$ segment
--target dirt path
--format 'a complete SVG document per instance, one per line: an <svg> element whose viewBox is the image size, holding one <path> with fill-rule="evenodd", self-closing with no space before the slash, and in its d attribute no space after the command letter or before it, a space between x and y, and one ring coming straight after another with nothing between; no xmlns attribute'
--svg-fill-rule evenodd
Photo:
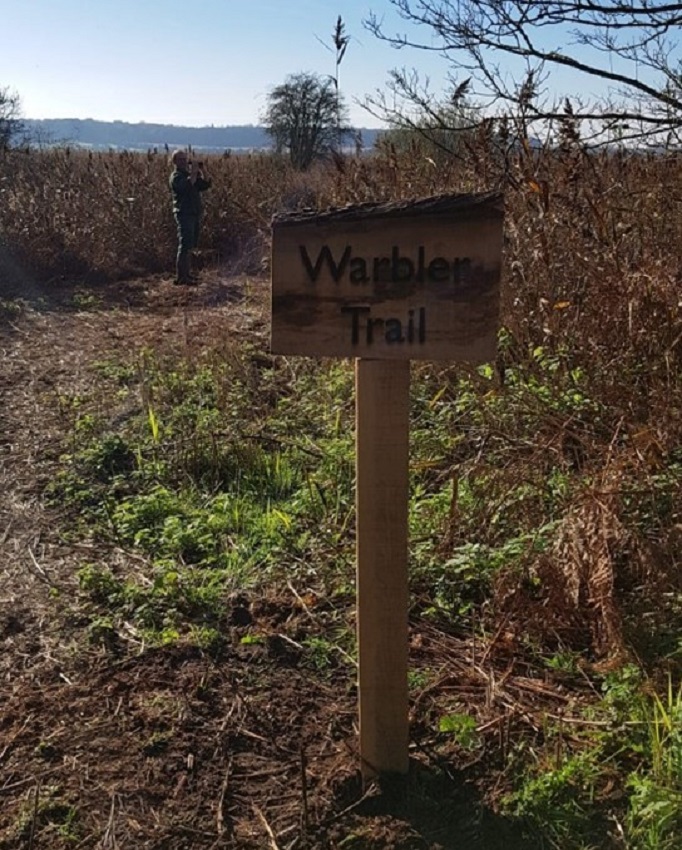
<svg viewBox="0 0 682 850"><path fill-rule="evenodd" d="M55 473L57 457L64 449L64 433L71 427L73 414L70 408L80 396L87 397L98 379L92 363L110 360L125 360L144 348L157 351L200 348L205 340L214 340L221 334L262 334L265 281L240 278L226 280L206 275L201 288L180 290L165 280L151 279L113 285L93 291L69 288L34 290L27 301L13 299L0 315L0 539L4 564L0 579L0 633L26 631L48 595L67 591L85 554L81 548L65 547L56 532L57 522L42 500L45 488ZM35 666L44 654L55 655L56 645L38 653L33 640L25 664ZM29 629L49 644L49 624L42 622L40 629Z"/></svg>

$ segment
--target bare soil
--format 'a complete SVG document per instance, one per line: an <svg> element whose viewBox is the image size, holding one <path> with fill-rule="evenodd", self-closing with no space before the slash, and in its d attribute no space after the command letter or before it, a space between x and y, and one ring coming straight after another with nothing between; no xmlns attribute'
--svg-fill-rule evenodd
<svg viewBox="0 0 682 850"><path fill-rule="evenodd" d="M0 289L6 308L0 318L0 848L103 848L281 848L468 848L528 847L492 809L507 768L506 744L513 729L539 735L543 714L563 711L570 699L559 684L539 680L498 646L496 653L414 618L411 636L414 661L442 674L415 698L412 713L412 769L404 781L363 786L358 772L355 678L346 665L322 675L305 666L290 635L304 631L310 614L293 595L226 600L225 646L211 655L192 645L149 648L132 632L107 649L90 641L76 602L76 573L86 562L141 569L134 552L69 540L60 511L44 506L44 493L67 441L67 419L59 398L98 379L92 364L144 347L162 351L196 347L221 337L250 338L266 344L266 280L206 273L197 289L180 289L164 278L150 278L87 289L62 284ZM474 761L436 734L439 700L477 714L488 743ZM244 645L238 640L244 615L272 637L262 644Z"/></svg>

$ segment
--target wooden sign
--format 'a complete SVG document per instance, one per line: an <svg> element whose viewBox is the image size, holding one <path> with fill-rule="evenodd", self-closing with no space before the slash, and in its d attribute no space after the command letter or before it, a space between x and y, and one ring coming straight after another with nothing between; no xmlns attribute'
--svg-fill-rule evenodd
<svg viewBox="0 0 682 850"><path fill-rule="evenodd" d="M408 528L409 363L410 359L489 360L495 356L498 323L503 207L500 194L445 196L407 203L358 205L320 214L302 213L277 217L273 223L271 350L275 353L356 358L356 450L358 683L361 769L366 780L385 773L406 774L409 764L408 663Z"/></svg>
<svg viewBox="0 0 682 850"><path fill-rule="evenodd" d="M422 359L485 361L494 358L498 325L503 209L500 194L454 195L401 203L357 205L318 214L301 213L278 216L273 220L272 270L272 348L273 353L403 360Z"/></svg>

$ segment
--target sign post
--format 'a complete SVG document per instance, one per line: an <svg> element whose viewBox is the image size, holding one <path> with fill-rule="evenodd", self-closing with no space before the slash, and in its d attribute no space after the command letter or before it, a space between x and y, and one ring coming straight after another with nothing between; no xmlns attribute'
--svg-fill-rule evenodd
<svg viewBox="0 0 682 850"><path fill-rule="evenodd" d="M491 193L478 195L455 195L389 204L363 204L316 214L300 213L276 217L273 224L271 349L273 353L356 358L357 625L359 668L360 755L363 778L408 771L408 509L409 363L411 359L487 361L495 356L498 321L503 212L502 196Z"/></svg>
<svg viewBox="0 0 682 850"><path fill-rule="evenodd" d="M408 693L407 674L408 652L408 573L407 569L408 539L409 361L395 362L384 360L357 359L356 364L356 406L357 624L359 671L360 750L362 773L367 777L386 772L405 773L408 767Z"/></svg>

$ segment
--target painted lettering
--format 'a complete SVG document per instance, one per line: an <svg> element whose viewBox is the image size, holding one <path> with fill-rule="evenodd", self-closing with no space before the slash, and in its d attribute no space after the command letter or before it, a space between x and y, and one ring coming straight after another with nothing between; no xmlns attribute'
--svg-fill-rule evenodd
<svg viewBox="0 0 682 850"><path fill-rule="evenodd" d="M386 320L385 324L386 328L385 338L387 343L401 343L405 341L405 337L403 335L402 322L398 319L392 318Z"/></svg>
<svg viewBox="0 0 682 850"><path fill-rule="evenodd" d="M351 246L347 246L337 264L328 246L323 246L313 266L305 246L301 245L299 250L304 266L309 277L313 283L316 283L325 262L335 283L339 282L351 257L352 250Z"/></svg>
<svg viewBox="0 0 682 850"><path fill-rule="evenodd" d="M346 275L352 284L384 283L405 284L415 283L424 285L450 283L456 285L469 283L472 271L472 263L470 257L456 257L451 260L442 256L428 257L424 246L418 246L416 257L403 255L399 246L393 245L389 256L364 257L353 254L353 245L347 245L336 255L328 245L323 245L315 257L311 257L305 245L299 245L299 252L306 275L312 283L317 283L326 271L335 283L340 283Z"/></svg>
<svg viewBox="0 0 682 850"><path fill-rule="evenodd" d="M351 314L352 318L351 323L351 341L353 345L357 345L359 341L360 325L360 315L369 313L371 308L361 305L342 306L341 312Z"/></svg>
<svg viewBox="0 0 682 850"><path fill-rule="evenodd" d="M400 256L400 250L398 246L393 246L391 256L391 270L392 280L396 282L407 282L413 280L415 271L414 264L411 259Z"/></svg>
<svg viewBox="0 0 682 850"><path fill-rule="evenodd" d="M396 317L385 318L371 315L371 307L364 305L349 305L341 307L341 313L351 316L351 341L352 345L358 345L363 337L366 345L371 346L383 335L384 340L388 345L407 343L413 345L415 341L423 345L426 340L426 310L423 306L419 308L415 326L415 310L410 308L406 321Z"/></svg>
<svg viewBox="0 0 682 850"><path fill-rule="evenodd" d="M389 277L388 273L390 270L391 262L389 258L385 257L379 257L373 259L373 281L376 282L385 281Z"/></svg>
<svg viewBox="0 0 682 850"><path fill-rule="evenodd" d="M351 283L368 283L370 279L367 273L367 265L365 260L360 257L353 257L350 261L350 279Z"/></svg>
<svg viewBox="0 0 682 850"><path fill-rule="evenodd" d="M375 317L377 318L368 318L366 328L366 340L368 345L371 345L374 341L374 329L376 328L380 331L385 321L381 318Z"/></svg>
<svg viewBox="0 0 682 850"><path fill-rule="evenodd" d="M444 282L450 280L451 272L450 263L445 258L437 257L430 262L428 268L428 277L431 282Z"/></svg>

